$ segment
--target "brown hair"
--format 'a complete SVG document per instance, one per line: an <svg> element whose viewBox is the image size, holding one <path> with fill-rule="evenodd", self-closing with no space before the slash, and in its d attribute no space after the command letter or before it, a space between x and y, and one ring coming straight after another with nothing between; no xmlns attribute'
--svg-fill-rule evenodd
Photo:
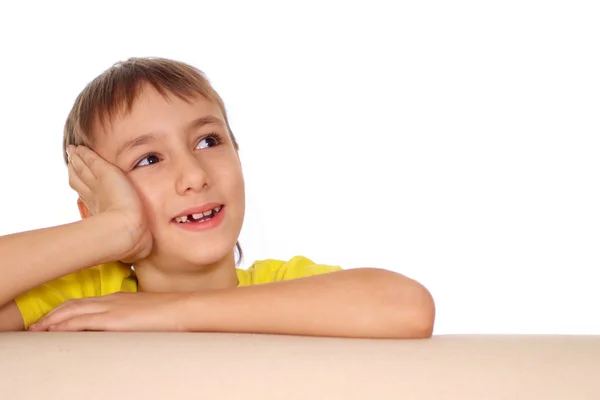
<svg viewBox="0 0 600 400"><path fill-rule="evenodd" d="M172 94L186 101L199 95L217 104L223 114L227 128L235 149L239 151L239 145L229 125L226 110L222 99L213 88L203 72L185 63L163 58L129 58L128 60L116 63L89 83L78 96L67 118L64 129L63 152L64 162L68 162L66 151L68 145L83 145L93 148L93 129L97 123L104 127L120 112L130 112L136 99L144 85L150 85L164 96ZM243 254L239 241L235 245L238 254L237 265L241 261Z"/></svg>

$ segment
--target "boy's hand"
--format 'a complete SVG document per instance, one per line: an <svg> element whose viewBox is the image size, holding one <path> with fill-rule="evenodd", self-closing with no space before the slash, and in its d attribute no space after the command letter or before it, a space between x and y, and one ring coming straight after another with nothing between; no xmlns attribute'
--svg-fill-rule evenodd
<svg viewBox="0 0 600 400"><path fill-rule="evenodd" d="M180 312L188 296L184 293L114 293L104 296L70 300L60 305L30 327L29 331L185 331L183 324L185 313Z"/></svg>
<svg viewBox="0 0 600 400"><path fill-rule="evenodd" d="M130 264L149 255L152 248L152 236L148 228L143 205L138 193L123 172L116 166L106 161L93 151L85 146L69 146L67 150L69 157L69 185L78 193L81 200L93 215L106 214L114 215L117 223L122 224L123 231L127 236L123 243L123 248L116 250L120 260Z"/></svg>

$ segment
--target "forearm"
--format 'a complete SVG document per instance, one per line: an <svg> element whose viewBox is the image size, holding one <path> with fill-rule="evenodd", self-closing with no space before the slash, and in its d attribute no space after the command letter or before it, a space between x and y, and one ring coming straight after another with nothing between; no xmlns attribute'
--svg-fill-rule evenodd
<svg viewBox="0 0 600 400"><path fill-rule="evenodd" d="M18 233L0 237L0 306L4 305L20 294L42 284L86 267L114 260L124 240L124 233L119 231L119 224L108 215L101 215L73 223L54 227Z"/></svg>
<svg viewBox="0 0 600 400"><path fill-rule="evenodd" d="M401 275L389 271L373 269L355 269L302 279L231 289L196 293L186 298L181 316L185 319L184 329L194 331L238 332L284 334L316 336L391 338L419 338L431 336L435 311L433 300L427 290L416 282Z"/></svg>

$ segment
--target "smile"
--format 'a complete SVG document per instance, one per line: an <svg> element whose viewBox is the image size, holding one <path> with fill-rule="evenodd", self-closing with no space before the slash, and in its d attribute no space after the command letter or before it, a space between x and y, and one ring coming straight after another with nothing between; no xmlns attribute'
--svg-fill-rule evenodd
<svg viewBox="0 0 600 400"><path fill-rule="evenodd" d="M174 218L174 221L178 223L199 223L206 222L210 220L221 212L223 206L218 206L210 210L200 213L190 214Z"/></svg>

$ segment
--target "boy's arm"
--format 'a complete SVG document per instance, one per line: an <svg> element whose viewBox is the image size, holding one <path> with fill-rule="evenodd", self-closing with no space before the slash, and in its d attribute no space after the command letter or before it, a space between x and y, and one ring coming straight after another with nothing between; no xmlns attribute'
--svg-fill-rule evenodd
<svg viewBox="0 0 600 400"><path fill-rule="evenodd" d="M352 269L307 278L198 294L189 298L182 307L182 316L189 322L185 325L189 331L249 332L319 336L389 338L429 338L433 330L435 311L433 298L427 290L417 282L394 272L378 269Z"/></svg>
<svg viewBox="0 0 600 400"><path fill-rule="evenodd" d="M69 224L48 228L7 235L0 238L0 275L2 279L0 283L0 307L10 302L19 295L42 284L69 274L83 268L115 260L124 253L124 249L131 240L120 222L116 220L117 216L106 213Z"/></svg>
<svg viewBox="0 0 600 400"><path fill-rule="evenodd" d="M15 331L20 331L24 329L24 322L20 312L15 302L11 300L10 302L1 307L0 308L0 332Z"/></svg>
<svg viewBox="0 0 600 400"><path fill-rule="evenodd" d="M120 169L104 160L94 152L82 146L77 147L69 146L69 184L79 195L80 200L85 206L88 218L78 222L54 227L7 235L0 238L0 308L6 306L8 311L15 308L10 305L14 298L40 285L87 267L118 260L132 262L136 259L145 257L152 249L152 238L147 226L140 198L128 179ZM0 331L5 326L13 326L13 322L4 319L12 319L13 312L5 311L6 314L0 314Z"/></svg>
<svg viewBox="0 0 600 400"><path fill-rule="evenodd" d="M378 269L352 269L317 276L237 288L188 293L118 293L98 298L73 300L58 307L29 329L36 330L74 331L85 330L140 331L170 331L231 332L343 337L392 338L426 338L432 336L435 314L434 301L428 290L417 282L394 272Z"/></svg>

